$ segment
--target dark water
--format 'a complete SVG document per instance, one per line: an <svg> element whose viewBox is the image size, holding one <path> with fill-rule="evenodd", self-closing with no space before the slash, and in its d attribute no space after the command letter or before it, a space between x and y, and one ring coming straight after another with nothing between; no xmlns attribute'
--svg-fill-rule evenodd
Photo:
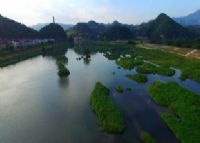
<svg viewBox="0 0 200 143"><path fill-rule="evenodd" d="M178 80L179 70L174 77L170 78L156 75L149 75L149 82L145 84L137 84L134 82L129 80L124 76L128 73L134 73L134 71L127 71L122 69L118 69L114 62L108 60L100 54L92 55L92 59L90 63L75 60L78 56L73 50L69 50L66 54L69 60L69 62L67 66L71 73L68 79L60 79L57 75L57 66L54 58L40 56L18 63L18 64L0 69L0 142L3 143L141 143L138 135L141 130L148 131L158 143L178 143L175 137L160 118L159 115L159 109L150 99L147 92L147 87L153 80L168 81L175 81L192 91L196 93L200 93L200 84L188 80L184 82ZM97 81L100 81L111 89L111 95L114 102L123 113L126 123L126 132L122 135L109 135L98 131L97 119L91 110L89 104L89 95ZM131 92L126 91L123 95L116 93L114 89L116 85L121 85L124 89L128 87L132 88ZM115 75L111 74L116 71Z"/></svg>

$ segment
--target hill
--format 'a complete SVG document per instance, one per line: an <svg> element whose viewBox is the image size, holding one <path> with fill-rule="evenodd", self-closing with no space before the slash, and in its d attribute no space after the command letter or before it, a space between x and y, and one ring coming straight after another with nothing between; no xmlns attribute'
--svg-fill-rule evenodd
<svg viewBox="0 0 200 143"><path fill-rule="evenodd" d="M115 21L111 24L106 24L98 23L94 21L90 21L87 23L79 23L72 28L67 31L68 36L71 37L79 36L83 38L94 39L114 40L127 40L132 38L133 36L132 29L133 31L133 26L131 25L122 24L116 21Z"/></svg>
<svg viewBox="0 0 200 143"><path fill-rule="evenodd" d="M52 38L56 40L65 40L67 39L66 34L64 30L59 24L52 23L46 26L40 30L40 35L41 33L42 38Z"/></svg>
<svg viewBox="0 0 200 143"><path fill-rule="evenodd" d="M49 24L47 23L39 23L30 27L33 29L39 31L43 28ZM68 30L68 29L73 27L73 25L69 24L58 23L65 31Z"/></svg>
<svg viewBox="0 0 200 143"><path fill-rule="evenodd" d="M98 23L94 21L90 21L87 23L78 23L72 28L67 31L68 36L70 37L79 36L84 38L95 39L99 39L97 38L101 37L102 34L105 30L105 25L100 23Z"/></svg>
<svg viewBox="0 0 200 143"><path fill-rule="evenodd" d="M176 22L184 26L191 26L200 25L200 10L197 10L197 11L193 13L183 17L175 18L174 19Z"/></svg>
<svg viewBox="0 0 200 143"><path fill-rule="evenodd" d="M183 39L187 39L194 38L195 36L195 34L188 29L177 23L175 21L165 14L161 13L156 19L149 22L145 24L142 24L139 29L138 32L140 36L145 36L152 41L171 40Z"/></svg>
<svg viewBox="0 0 200 143"><path fill-rule="evenodd" d="M131 31L131 27L127 25L122 24L117 21L114 21L112 24L107 27L103 35L103 39L110 40L126 40L133 39L134 37L133 31Z"/></svg>
<svg viewBox="0 0 200 143"><path fill-rule="evenodd" d="M30 28L29 28L26 26L13 20L7 18L0 15L0 38L10 39L25 38L37 38L39 37L39 33L36 31Z"/></svg>

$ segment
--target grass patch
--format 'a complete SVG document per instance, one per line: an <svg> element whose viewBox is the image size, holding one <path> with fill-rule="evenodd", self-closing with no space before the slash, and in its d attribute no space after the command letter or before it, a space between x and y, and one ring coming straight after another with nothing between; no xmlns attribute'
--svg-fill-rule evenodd
<svg viewBox="0 0 200 143"><path fill-rule="evenodd" d="M122 68L131 70L132 69L136 66L144 64L143 63L143 61L139 59L131 58L120 58L120 59L116 61L116 64L122 67Z"/></svg>
<svg viewBox="0 0 200 143"><path fill-rule="evenodd" d="M154 139L148 134L150 133L145 132L141 132L140 137L141 140L145 143L156 143Z"/></svg>
<svg viewBox="0 0 200 143"><path fill-rule="evenodd" d="M147 81L148 80L146 75L140 74L129 75L131 74L127 75L126 75L129 79L133 80L139 83L146 83Z"/></svg>
<svg viewBox="0 0 200 143"><path fill-rule="evenodd" d="M125 127L122 115L117 108L112 102L110 97L109 96L109 89L103 85L99 82L97 83L96 83L95 87L91 94L90 99L90 103L92 110L96 113L99 123L101 129L106 132L111 133L121 133L124 131Z"/></svg>
<svg viewBox="0 0 200 143"><path fill-rule="evenodd" d="M148 88L148 91L152 99L158 104L162 106L167 108L170 112L165 112L161 114L162 119L163 119L174 133L179 140L183 143L199 143L200 141L200 96L189 91L183 88L176 83L172 82L169 83L155 82Z"/></svg>
<svg viewBox="0 0 200 143"><path fill-rule="evenodd" d="M115 90L119 93L123 93L123 88L122 90L121 86L117 85L115 88Z"/></svg>

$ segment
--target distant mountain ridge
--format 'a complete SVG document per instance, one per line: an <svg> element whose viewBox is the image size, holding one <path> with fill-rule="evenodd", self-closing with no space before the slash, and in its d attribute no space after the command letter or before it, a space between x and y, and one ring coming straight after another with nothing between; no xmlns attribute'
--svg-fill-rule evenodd
<svg viewBox="0 0 200 143"><path fill-rule="evenodd" d="M200 25L200 9L195 12L191 14L190 14L187 16L176 18L174 18L175 21L180 24L184 26L189 26Z"/></svg>
<svg viewBox="0 0 200 143"><path fill-rule="evenodd" d="M50 23L39 23L30 27L33 29L39 31L43 28L49 24ZM73 25L72 24L68 24L58 23L65 31L68 30L68 29L73 27Z"/></svg>

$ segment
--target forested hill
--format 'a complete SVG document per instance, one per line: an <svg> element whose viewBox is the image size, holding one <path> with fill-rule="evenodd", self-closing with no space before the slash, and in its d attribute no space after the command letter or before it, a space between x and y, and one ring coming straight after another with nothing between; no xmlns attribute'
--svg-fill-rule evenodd
<svg viewBox="0 0 200 143"><path fill-rule="evenodd" d="M147 37L151 40L159 41L163 39L168 40L184 39L188 39L193 38L197 35L196 34L192 32L188 29L177 23L175 21L165 14L161 13L156 19L151 21L148 23L144 24L140 26L139 32L142 36L146 36Z"/></svg>
<svg viewBox="0 0 200 143"><path fill-rule="evenodd" d="M37 38L39 37L39 33L36 31L32 29L27 27L24 25L13 20L7 18L0 15L0 38L10 39L25 38Z"/></svg>
<svg viewBox="0 0 200 143"><path fill-rule="evenodd" d="M40 30L40 34L42 37L43 38L52 38L56 40L66 40L67 38L66 34L64 30L59 24L52 23L46 26Z"/></svg>

